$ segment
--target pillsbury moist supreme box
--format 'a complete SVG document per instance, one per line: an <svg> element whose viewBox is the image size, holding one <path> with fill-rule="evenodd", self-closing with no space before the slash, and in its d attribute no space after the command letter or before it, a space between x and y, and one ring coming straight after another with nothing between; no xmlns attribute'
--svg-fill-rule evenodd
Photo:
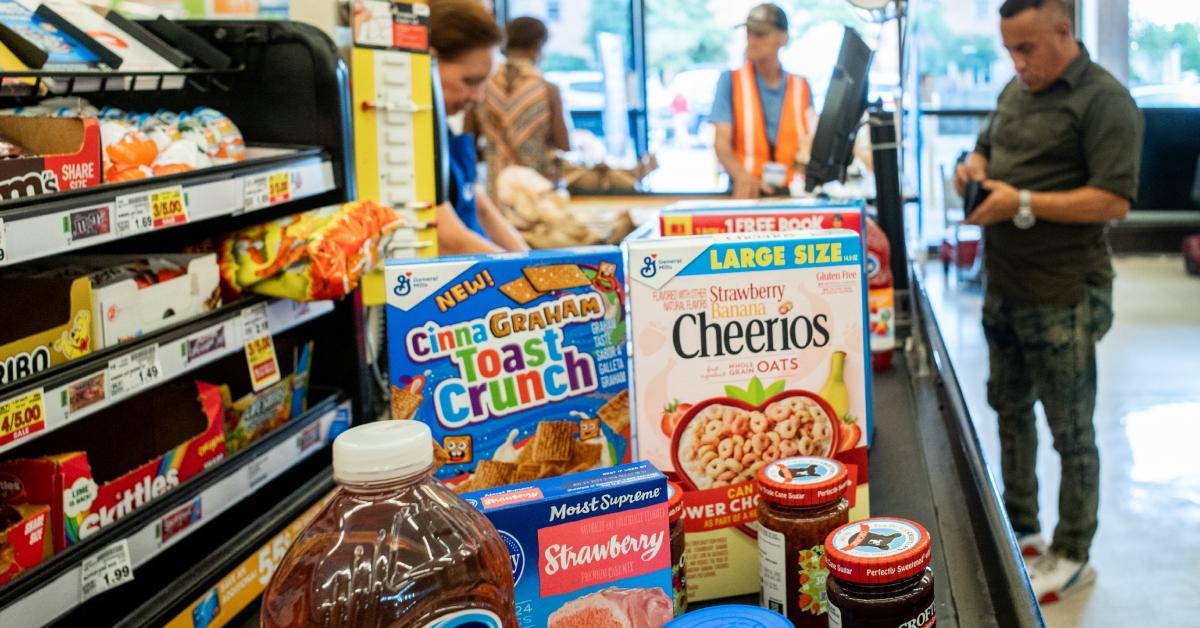
<svg viewBox="0 0 1200 628"><path fill-rule="evenodd" d="M484 513L499 531L509 550L514 577L518 625L522 628L583 628L595 626L625 626L629 628L659 628L673 619L672 576L667 484L664 476L651 465L643 462L463 495L466 500Z"/></svg>
<svg viewBox="0 0 1200 628"><path fill-rule="evenodd" d="M386 268L387 310L392 417L421 420L429 424L445 459L436 476L461 493L617 465L632 459L628 401L625 298L620 250L610 246L496 255L450 257L433 260L388 261Z"/></svg>
<svg viewBox="0 0 1200 628"><path fill-rule="evenodd" d="M866 334L865 277L861 236L847 230L766 234L738 234L627 241L632 350L633 406L638 438L638 458L652 463L684 487L685 529L687 533L689 600L705 600L758 591L757 495L754 477L765 464L793 456L819 456L839 459L855 473L865 463L870 421L870 357Z"/></svg>

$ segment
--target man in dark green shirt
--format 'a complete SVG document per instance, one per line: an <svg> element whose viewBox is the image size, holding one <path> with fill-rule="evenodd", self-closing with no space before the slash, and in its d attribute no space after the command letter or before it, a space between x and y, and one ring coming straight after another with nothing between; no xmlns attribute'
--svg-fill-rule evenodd
<svg viewBox="0 0 1200 628"><path fill-rule="evenodd" d="M1029 567L1031 582L1040 601L1046 604L1093 581L1096 574L1087 561L1096 530L1099 495L1099 459L1093 422L1097 380L1095 346L1112 325L1112 267L1106 232L1109 222L1125 218L1137 189L1142 129L1141 116L1127 89L1094 61L1074 36L1072 0L1009 0L1000 8L1002 35L1018 75L1005 89L974 151L956 173L960 191L968 180L980 180L990 195L965 221L985 229L985 267L987 275L983 322L990 353L989 402L999 415L1005 506ZM1038 513L1037 435L1034 405L1041 400L1062 465L1058 523L1048 552L1042 537Z"/></svg>

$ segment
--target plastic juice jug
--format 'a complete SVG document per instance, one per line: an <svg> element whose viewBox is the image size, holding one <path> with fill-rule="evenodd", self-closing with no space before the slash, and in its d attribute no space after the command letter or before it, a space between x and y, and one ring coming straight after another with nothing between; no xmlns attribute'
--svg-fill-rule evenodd
<svg viewBox="0 0 1200 628"><path fill-rule="evenodd" d="M515 628L514 585L508 552L500 534L482 514L432 478L433 458L431 431L423 422L398 420L372 423L352 428L338 436L333 445L334 475L339 487L331 501L297 538L271 579L263 599L260 624L265 627L324 626L446 628Z"/></svg>

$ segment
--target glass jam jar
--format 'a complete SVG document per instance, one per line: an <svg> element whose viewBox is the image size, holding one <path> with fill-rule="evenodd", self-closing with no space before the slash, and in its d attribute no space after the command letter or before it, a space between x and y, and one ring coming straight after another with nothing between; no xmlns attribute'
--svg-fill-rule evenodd
<svg viewBox="0 0 1200 628"><path fill-rule="evenodd" d="M929 567L931 555L931 544L929 532L916 522L895 518L875 518L843 526L830 534L825 541L826 558L831 577L828 583L828 616L830 628L852 627L859 628L931 628L936 624L933 575Z"/></svg>
<svg viewBox="0 0 1200 628"><path fill-rule="evenodd" d="M851 483L847 469L838 461L817 457L794 457L768 464L759 471L757 482L760 498L758 510L761 595L760 605L785 615L798 628L823 628L827 627L825 590L828 573L823 556L825 536L848 521L850 506L845 494Z"/></svg>
<svg viewBox="0 0 1200 628"><path fill-rule="evenodd" d="M686 613L688 604L687 591L685 545L685 532L683 520L684 509L682 500L683 490L679 485L673 482L668 482L668 507L674 607L674 613L676 617Z"/></svg>

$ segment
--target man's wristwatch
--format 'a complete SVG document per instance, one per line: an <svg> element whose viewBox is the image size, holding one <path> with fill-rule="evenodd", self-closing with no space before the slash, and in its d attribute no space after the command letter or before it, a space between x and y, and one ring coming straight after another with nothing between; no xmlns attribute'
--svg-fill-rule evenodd
<svg viewBox="0 0 1200 628"><path fill-rule="evenodd" d="M1036 218L1032 210L1031 197L1031 192L1028 190L1020 190L1019 195L1019 208L1017 213L1013 220L1014 225L1020 229L1026 230L1032 228L1036 223Z"/></svg>

